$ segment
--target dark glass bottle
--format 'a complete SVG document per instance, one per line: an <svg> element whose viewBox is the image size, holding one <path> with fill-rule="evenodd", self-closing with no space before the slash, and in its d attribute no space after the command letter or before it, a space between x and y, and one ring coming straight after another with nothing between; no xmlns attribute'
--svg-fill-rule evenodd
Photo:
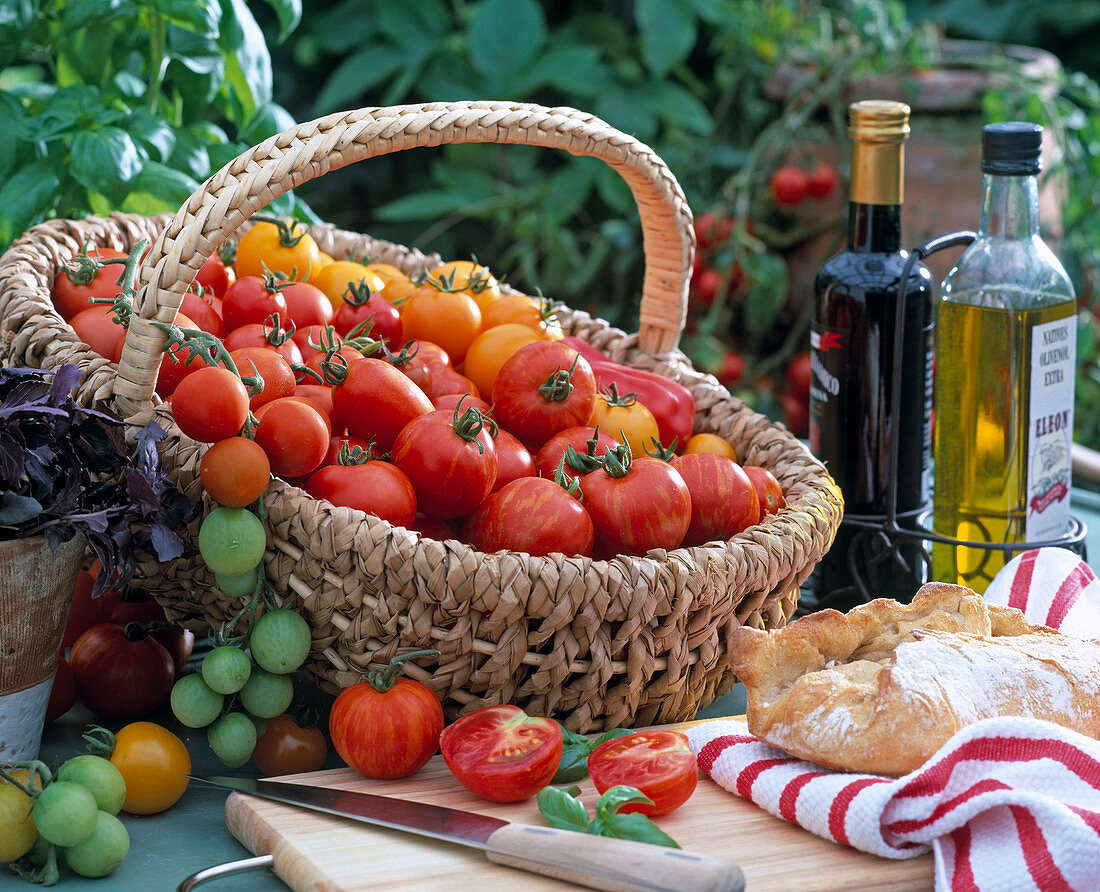
<svg viewBox="0 0 1100 892"><path fill-rule="evenodd" d="M889 597L908 602L926 577L926 565L914 540L885 536L880 529L888 510L890 449L898 448L895 512L900 526L912 529L930 501L930 476L933 331L933 278L923 263L913 263L906 283L901 370L894 369L898 291L908 257L901 244L904 143L909 131L909 106L899 102L867 99L849 106L849 135L853 144L847 249L826 261L817 274L811 340L813 372L810 407L810 447L831 472L845 499L845 517L833 546L813 573L810 606L846 610L873 597ZM892 389L895 371L901 375L900 399L894 405Z"/></svg>

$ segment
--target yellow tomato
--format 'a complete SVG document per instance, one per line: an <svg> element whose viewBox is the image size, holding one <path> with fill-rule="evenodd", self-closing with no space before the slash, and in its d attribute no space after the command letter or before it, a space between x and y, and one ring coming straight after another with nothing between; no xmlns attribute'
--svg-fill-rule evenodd
<svg viewBox="0 0 1100 892"><path fill-rule="evenodd" d="M711 453L725 456L733 461L737 461L736 451L732 445L726 440L713 433L703 432L691 436L686 443L682 451L683 454L702 453Z"/></svg>
<svg viewBox="0 0 1100 892"><path fill-rule="evenodd" d="M551 302L519 293L508 293L502 295L483 311L482 329L486 330L503 324L512 323L524 324L540 332L550 339L557 339L563 336L561 327L554 317Z"/></svg>
<svg viewBox="0 0 1100 892"><path fill-rule="evenodd" d="M487 401L491 401L492 388L501 367L517 350L526 345L544 339L536 330L524 325L512 323L499 326L480 332L470 345L466 354L463 367L463 374L475 383L480 393L484 395Z"/></svg>
<svg viewBox="0 0 1100 892"><path fill-rule="evenodd" d="M344 296L352 286L358 287L364 283L373 292L382 292L385 286L384 280L365 265L354 261L336 260L325 267L310 281L326 295L335 310L339 310L344 303Z"/></svg>
<svg viewBox="0 0 1100 892"><path fill-rule="evenodd" d="M180 739L165 728L152 722L138 721L126 725L115 734L115 745L110 760L121 772L126 784L126 795L122 808L127 813L137 815L159 813L174 805L182 796L188 785L191 762L188 750Z"/></svg>
<svg viewBox="0 0 1100 892"><path fill-rule="evenodd" d="M404 338L430 341L444 348L454 364L462 362L469 346L481 329L481 313L475 301L463 292L440 291L429 284L418 289L401 308L401 314Z"/></svg>
<svg viewBox="0 0 1100 892"><path fill-rule="evenodd" d="M5 864L19 859L30 850L39 835L32 814L32 799L16 785L0 778L0 864ZM23 785L32 786L28 782L29 772L23 768L8 772ZM31 789L38 788L36 782Z"/></svg>
<svg viewBox="0 0 1100 892"><path fill-rule="evenodd" d="M607 433L628 444L633 458L644 457L648 451L656 448L654 441L660 443L659 427L653 413L632 394L615 394L614 397L606 392L602 392L598 395L589 424Z"/></svg>
<svg viewBox="0 0 1100 892"><path fill-rule="evenodd" d="M395 266L382 262L372 262L365 264L369 269L386 281L396 278L408 278L407 274Z"/></svg>
<svg viewBox="0 0 1100 892"><path fill-rule="evenodd" d="M278 271L297 280L305 280L315 268L322 265L321 254L316 242L305 227L293 221L285 220L276 223L260 219L242 236L238 244L234 264L237 276L263 276L265 267L272 272Z"/></svg>

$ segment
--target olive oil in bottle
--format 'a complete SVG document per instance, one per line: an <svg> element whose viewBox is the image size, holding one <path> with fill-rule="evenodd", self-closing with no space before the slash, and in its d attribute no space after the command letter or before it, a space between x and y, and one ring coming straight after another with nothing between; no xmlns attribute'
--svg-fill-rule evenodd
<svg viewBox="0 0 1100 892"><path fill-rule="evenodd" d="M1038 189L1042 128L1036 124L1013 122L983 128L983 193L978 236L946 277L938 305L936 357L933 526L936 533L962 541L1000 543L1051 541L1063 535L1069 526L1070 448L1072 442L1076 328L1076 303L1072 285L1062 265L1040 236ZM936 580L964 584L981 593L1007 559L1004 550L943 543L933 544L933 573Z"/></svg>

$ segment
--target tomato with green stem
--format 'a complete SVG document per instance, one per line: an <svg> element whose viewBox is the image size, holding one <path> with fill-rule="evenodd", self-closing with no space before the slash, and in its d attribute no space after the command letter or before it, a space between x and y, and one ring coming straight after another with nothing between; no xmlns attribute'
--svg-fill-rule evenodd
<svg viewBox="0 0 1100 892"><path fill-rule="evenodd" d="M484 706L461 717L443 729L440 739L440 750L448 767L460 783L476 796L496 802L517 802L531 797L550 782L560 765L563 744L561 726L551 719L531 716L515 705Z"/></svg>
<svg viewBox="0 0 1100 892"><path fill-rule="evenodd" d="M201 677L208 687L217 694L228 695L236 693L242 689L250 678L252 663L245 651L233 644L222 644L213 648L203 657L200 669Z"/></svg>
<svg viewBox="0 0 1100 892"><path fill-rule="evenodd" d="M761 509L760 520L771 514L775 514L785 506L785 498L781 485L770 470L760 466L746 465L742 468L749 477L757 491Z"/></svg>
<svg viewBox="0 0 1100 892"><path fill-rule="evenodd" d="M211 443L234 436L243 428L249 414L249 392L239 376L222 366L207 366L191 373L179 383L173 396L172 410L176 423L185 435L200 442Z"/></svg>
<svg viewBox="0 0 1100 892"><path fill-rule="evenodd" d="M581 426L564 430L553 436L539 449L534 458L536 476L554 479L558 468L562 465L562 459L567 458L563 471L567 478L576 479L597 468L608 450L621 445L618 439L602 429L590 426ZM569 464L569 448L575 453L576 466Z"/></svg>
<svg viewBox="0 0 1100 892"><path fill-rule="evenodd" d="M290 331L279 327L279 319L273 315L262 323L249 322L228 332L223 339L223 346L232 354L246 348L261 348L272 351L279 355L289 366L302 363L304 359L301 349L293 339ZM237 367L248 370L247 363Z"/></svg>
<svg viewBox="0 0 1100 892"><path fill-rule="evenodd" d="M95 304L81 311L68 321L78 338L100 356L116 363L120 357L126 333L126 329L119 323L113 308L108 304Z"/></svg>
<svg viewBox="0 0 1100 892"><path fill-rule="evenodd" d="M113 301L122 290L123 263L127 258L127 254L116 249L88 245L72 260L61 265L53 284L51 294L53 305L60 315L67 321L90 307L95 300Z"/></svg>
<svg viewBox="0 0 1100 892"><path fill-rule="evenodd" d="M179 738L162 726L152 722L140 721L128 724L114 733L99 727L94 728L84 735L92 751L108 758L120 771L126 784L126 796L121 811L136 815L159 813L174 805L182 796L188 785L191 768L191 760L187 748Z"/></svg>
<svg viewBox="0 0 1100 892"><path fill-rule="evenodd" d="M288 608L280 608L266 611L255 623L249 637L249 645L253 660L263 669L275 674L286 674L297 670L308 656L312 645L312 634L308 622L298 613Z"/></svg>
<svg viewBox="0 0 1100 892"><path fill-rule="evenodd" d="M288 327L292 325L296 328L312 325L329 325L335 320L333 307L326 294L314 284L306 281L292 281L285 285L281 292L287 304L288 312L286 323Z"/></svg>
<svg viewBox="0 0 1100 892"><path fill-rule="evenodd" d="M417 498L413 485L404 471L395 465L371 456L369 450L341 447L336 463L323 466L312 473L304 485L304 489L315 498L324 499L339 507L348 507L373 515L397 526L409 526L416 514Z"/></svg>
<svg viewBox="0 0 1100 892"><path fill-rule="evenodd" d="M622 785L636 788L651 800L652 804L638 802L625 805L619 810L625 813L636 812L649 816L664 814L684 804L695 790L698 780L698 765L686 736L681 732L664 729L652 729L616 738L600 744L588 757L588 773L600 794L613 787Z"/></svg>
<svg viewBox="0 0 1100 892"><path fill-rule="evenodd" d="M597 395L588 424L608 431L629 445L632 453L637 456L642 456L657 443L662 443L660 428L652 411L639 400L637 393L620 393L616 384L612 383Z"/></svg>
<svg viewBox="0 0 1100 892"><path fill-rule="evenodd" d="M88 839L95 830L96 819L99 809L91 792L75 781L54 780L43 788L35 798L32 812L39 835L56 846L65 847L77 845Z"/></svg>
<svg viewBox="0 0 1100 892"><path fill-rule="evenodd" d="M263 324L267 318L273 315L284 321L290 319L286 300L281 293L281 284L271 275L264 276L244 274L231 284L222 299L222 318L227 334L248 323Z"/></svg>
<svg viewBox="0 0 1100 892"><path fill-rule="evenodd" d="M342 691L333 704L329 719L329 732L336 751L349 766L366 776L378 778L396 778L408 776L424 765L436 752L444 725L442 706L436 694L423 683L402 674L404 662L428 655L437 655L439 651L425 650L395 656L385 668L367 674L364 680Z"/></svg>
<svg viewBox="0 0 1100 892"><path fill-rule="evenodd" d="M344 379L333 388L333 403L337 414L347 426L348 433L368 441L373 438L378 449L384 452L391 450L398 435L412 420L433 411L430 399L412 380L388 362L370 357L365 357L348 365Z"/></svg>
<svg viewBox="0 0 1100 892"><path fill-rule="evenodd" d="M350 284L332 321L333 326L338 334L345 336L358 329L369 333L370 337L381 340L389 351L399 351L404 343L402 318L399 310L379 292L372 290L366 282Z"/></svg>
<svg viewBox="0 0 1100 892"><path fill-rule="evenodd" d="M252 276L260 277L267 271L283 273L286 277L298 280L306 279L322 267L321 253L316 241L304 226L288 218L259 214L253 214L253 225L239 240L236 252L235 267L238 277Z"/></svg>
<svg viewBox="0 0 1100 892"><path fill-rule="evenodd" d="M592 519L574 493L552 479L529 476L515 480L488 496L476 510L466 518L462 531L462 538L482 551L490 553L505 550L541 556L557 553L568 555L587 555L591 553L594 535ZM572 487L579 485L573 480Z"/></svg>
<svg viewBox="0 0 1100 892"><path fill-rule="evenodd" d="M208 686L200 673L192 673L179 678L173 687L170 697L170 704L173 714L180 723L191 728L203 728L212 723L221 713L224 703L224 696Z"/></svg>

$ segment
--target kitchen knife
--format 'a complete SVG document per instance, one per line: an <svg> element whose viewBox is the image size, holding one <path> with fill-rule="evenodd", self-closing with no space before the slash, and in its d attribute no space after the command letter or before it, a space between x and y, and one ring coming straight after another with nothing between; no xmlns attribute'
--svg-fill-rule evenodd
<svg viewBox="0 0 1100 892"><path fill-rule="evenodd" d="M745 879L737 866L723 859L650 844L546 827L512 823L486 815L404 799L361 792L250 778L227 776L191 776L196 781L379 826L402 830L483 850L492 862L611 892L742 892Z"/></svg>

